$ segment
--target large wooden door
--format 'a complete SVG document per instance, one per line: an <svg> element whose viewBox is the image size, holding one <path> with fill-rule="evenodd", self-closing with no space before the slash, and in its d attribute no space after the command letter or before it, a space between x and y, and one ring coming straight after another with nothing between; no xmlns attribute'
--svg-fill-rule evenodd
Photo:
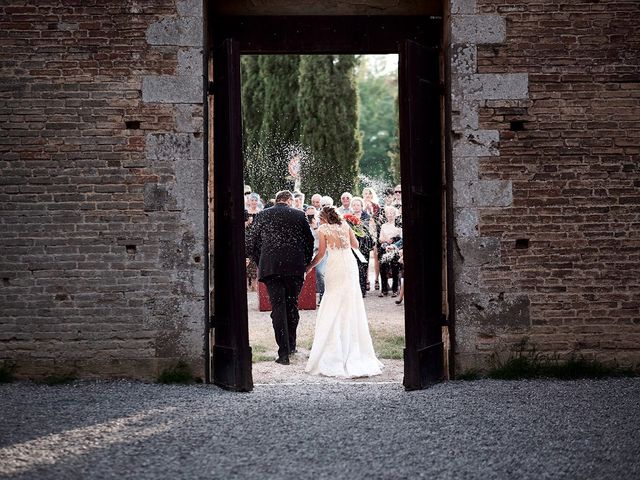
<svg viewBox="0 0 640 480"><path fill-rule="evenodd" d="M239 391L250 391L253 386L251 368L251 350L249 344L246 297L243 174L240 60L238 44L230 39L225 39L213 48L213 88L209 91L214 94L213 109L214 128L213 183L214 212L213 275L214 302L210 325L214 330L214 345L212 351L212 367L214 383L224 388Z"/></svg>
<svg viewBox="0 0 640 480"><path fill-rule="evenodd" d="M403 211L406 345L404 353L404 385L408 390L421 389L444 378L442 330L443 319L442 308L442 201L441 188L442 166L441 113L441 97L439 83L439 49L428 48L410 40L404 40L400 49L399 87L401 170Z"/></svg>

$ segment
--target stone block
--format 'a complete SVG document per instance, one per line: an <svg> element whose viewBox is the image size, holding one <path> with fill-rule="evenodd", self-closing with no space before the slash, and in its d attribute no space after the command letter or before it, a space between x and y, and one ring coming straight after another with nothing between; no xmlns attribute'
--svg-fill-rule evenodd
<svg viewBox="0 0 640 480"><path fill-rule="evenodd" d="M503 43L506 38L506 22L505 18L495 15L459 15L452 18L451 30L452 40L453 44L463 43L480 44L488 44Z"/></svg>
<svg viewBox="0 0 640 480"><path fill-rule="evenodd" d="M513 200L512 191L512 185L511 181L497 180L480 180L476 182L464 181L466 182L454 181L454 190L453 194L455 207L500 207L510 206Z"/></svg>
<svg viewBox="0 0 640 480"><path fill-rule="evenodd" d="M463 293L472 293L480 291L479 275L480 267L463 266L461 262L457 259L454 259L454 282L456 295Z"/></svg>
<svg viewBox="0 0 640 480"><path fill-rule="evenodd" d="M467 130L477 130L479 125L478 107L477 102L460 102L456 110L452 110L452 131L459 132Z"/></svg>
<svg viewBox="0 0 640 480"><path fill-rule="evenodd" d="M198 104L203 102L203 89L202 76L198 75L188 76L182 75L180 76L147 76L143 77L142 92L142 101L148 103L183 103Z"/></svg>
<svg viewBox="0 0 640 480"><path fill-rule="evenodd" d="M203 52L201 48L190 48L178 51L178 63L177 74L180 76L197 76L202 78L203 74Z"/></svg>
<svg viewBox="0 0 640 480"><path fill-rule="evenodd" d="M466 93L466 98L480 100L495 100L528 99L528 74L524 73L514 73L512 74L477 74L472 76L465 85Z"/></svg>
<svg viewBox="0 0 640 480"><path fill-rule="evenodd" d="M499 141L499 132L495 130L468 130L462 132L460 138L453 140L453 157L470 157L493 156L499 155L498 145Z"/></svg>
<svg viewBox="0 0 640 480"><path fill-rule="evenodd" d="M203 132L203 124L202 107L198 105L186 104L178 104L174 107L175 115L175 127L177 132Z"/></svg>
<svg viewBox="0 0 640 480"><path fill-rule="evenodd" d="M203 11L202 7L203 3L202 0L177 0L176 6L179 16L184 17L203 17Z"/></svg>
<svg viewBox="0 0 640 480"><path fill-rule="evenodd" d="M453 75L471 75L477 73L477 48L475 45L463 44L457 44L452 46L451 51L451 71Z"/></svg>
<svg viewBox="0 0 640 480"><path fill-rule="evenodd" d="M194 138L192 134L188 133L168 133L164 134L148 134L146 144L146 156L148 160L157 161L166 161L175 162L181 160L193 158L193 150Z"/></svg>
<svg viewBox="0 0 640 480"><path fill-rule="evenodd" d="M470 14L474 14L476 10L476 0L451 0L450 7L450 11L452 15Z"/></svg>
<svg viewBox="0 0 640 480"><path fill-rule="evenodd" d="M477 157L453 157L453 176L455 181L478 181L478 166L479 162Z"/></svg>
<svg viewBox="0 0 640 480"><path fill-rule="evenodd" d="M454 217L454 234L456 238L474 237L478 236L478 211L474 208L455 208L453 213Z"/></svg>
<svg viewBox="0 0 640 480"><path fill-rule="evenodd" d="M530 308L530 301L528 295L517 295L501 293L458 293L456 297L456 319L463 318L466 323L475 324L483 335L492 335L503 332L525 332L531 327Z"/></svg>
<svg viewBox="0 0 640 480"><path fill-rule="evenodd" d="M202 46L203 42L203 19L200 17L186 17L182 18L165 18L149 26L146 33L147 44L154 45L197 46Z"/></svg>
<svg viewBox="0 0 640 480"><path fill-rule="evenodd" d="M501 244L499 238L489 237L477 237L473 238L466 238L456 239L457 248L462 262L466 265L478 266L489 265L494 265L500 263L500 252Z"/></svg>

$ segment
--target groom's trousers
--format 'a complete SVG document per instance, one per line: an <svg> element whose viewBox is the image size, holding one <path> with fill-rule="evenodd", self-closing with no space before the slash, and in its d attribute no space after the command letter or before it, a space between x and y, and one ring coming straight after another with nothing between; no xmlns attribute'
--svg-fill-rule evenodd
<svg viewBox="0 0 640 480"><path fill-rule="evenodd" d="M296 348L296 333L299 320L298 303L298 299L304 280L304 276L280 275L272 275L262 280L266 285L272 309L271 315L276 341L278 345L278 357L287 356Z"/></svg>

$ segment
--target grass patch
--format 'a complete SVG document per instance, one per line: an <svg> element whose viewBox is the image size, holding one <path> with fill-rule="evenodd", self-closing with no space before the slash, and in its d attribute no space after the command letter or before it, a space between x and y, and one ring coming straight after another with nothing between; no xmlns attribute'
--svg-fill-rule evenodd
<svg viewBox="0 0 640 480"><path fill-rule="evenodd" d="M0 383L12 383L15 379L14 375L16 370L16 365L10 362L3 362L0 366Z"/></svg>
<svg viewBox="0 0 640 480"><path fill-rule="evenodd" d="M372 337L375 351L380 359L403 359L403 354L405 343L404 335L396 335L385 332L373 332Z"/></svg>
<svg viewBox="0 0 640 480"><path fill-rule="evenodd" d="M504 361L495 353L492 358L492 366L487 373L487 378L508 380L542 378L554 378L567 380L587 378L598 378L636 376L636 372L629 368L621 368L616 364L608 365L596 360L587 359L582 356L575 354L564 360L560 360L557 355L545 355L537 351L534 345L530 347L526 338L514 346L509 357Z"/></svg>
<svg viewBox="0 0 640 480"><path fill-rule="evenodd" d="M173 366L165 369L164 369L158 377L157 383L166 384L186 384L196 382L190 366L185 361L180 361Z"/></svg>
<svg viewBox="0 0 640 480"><path fill-rule="evenodd" d="M275 357L271 354L267 354L267 348L263 345L258 344L251 347L252 351L252 363L255 363L269 361L273 361Z"/></svg>
<svg viewBox="0 0 640 480"><path fill-rule="evenodd" d="M76 380L78 378L74 374L70 373L60 373L58 374L52 374L45 377L38 381L37 383L39 383L50 386L62 385L70 383Z"/></svg>

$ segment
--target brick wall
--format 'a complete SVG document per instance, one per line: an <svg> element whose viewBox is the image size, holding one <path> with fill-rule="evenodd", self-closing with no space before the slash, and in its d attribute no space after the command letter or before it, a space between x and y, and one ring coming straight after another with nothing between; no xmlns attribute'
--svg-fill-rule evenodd
<svg viewBox="0 0 640 480"><path fill-rule="evenodd" d="M474 14L503 19L507 35L498 43L477 45L476 74L484 75L528 73L528 99L486 98L478 103L478 129L497 133L493 151L478 155L474 173L480 181L509 183L511 197L501 205L478 204L473 234L485 244L481 248L470 251L471 263L458 256L457 273L462 289L458 294L459 331L461 336L460 367L464 369L478 362L478 358L526 336L541 349L563 353L574 351L603 360L615 359L624 365L640 365L640 125L640 3L634 0L606 1L601 2L549 0L541 2L478 0ZM462 257L467 253L462 235Z"/></svg>
<svg viewBox="0 0 640 480"><path fill-rule="evenodd" d="M201 371L204 327L202 111L201 100L201 2L64 0L33 2L13 0L0 5L0 255L0 358L17 362L18 373L31 376L76 372L82 375L153 377L165 365L182 357Z"/></svg>

